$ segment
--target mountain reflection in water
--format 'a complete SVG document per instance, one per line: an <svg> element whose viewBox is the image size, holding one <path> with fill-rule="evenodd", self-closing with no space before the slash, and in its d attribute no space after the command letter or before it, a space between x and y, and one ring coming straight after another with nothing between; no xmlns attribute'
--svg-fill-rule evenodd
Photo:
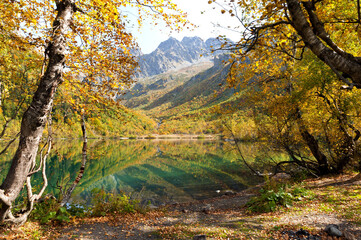
<svg viewBox="0 0 361 240"><path fill-rule="evenodd" d="M262 180L254 176L239 160L230 143L215 141L161 141L139 140L90 140L88 146L88 159L83 177L71 196L73 201L83 201L90 203L89 197L92 189L99 188L115 193L123 191L144 202L151 202L156 205L163 203L180 202L210 198L218 195L226 190L239 191L255 184ZM47 192L56 196L60 193L56 186L70 184L74 181L81 165L81 157L82 141L56 141L53 150L47 164L47 174L49 182ZM245 156L250 161L255 158L258 147L254 144L245 144L241 146ZM11 150L7 159L0 159L0 169L6 169L10 166ZM41 183L40 173L33 181L34 186ZM0 182L4 179L5 171L0 171Z"/></svg>

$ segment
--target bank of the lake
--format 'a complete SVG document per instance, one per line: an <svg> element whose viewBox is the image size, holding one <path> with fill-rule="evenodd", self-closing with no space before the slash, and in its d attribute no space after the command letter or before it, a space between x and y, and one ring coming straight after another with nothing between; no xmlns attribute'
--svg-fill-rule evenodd
<svg viewBox="0 0 361 240"><path fill-rule="evenodd" d="M206 235L206 239L289 239L288 234L302 229L311 235L321 237L317 239L361 239L361 207L359 203L361 196L361 181L348 182L355 174L346 174L344 175L327 177L320 179L310 179L296 185L305 187L315 196L311 199L302 199L294 202L292 206L278 208L275 212L259 214L251 213L244 205L250 198L258 193L257 188L245 190L234 195L225 195L211 199L171 205L142 214L138 213L125 215L111 214L104 217L88 218L74 218L68 223L63 224L41 225L35 222L29 222L19 229L3 229L0 234L1 239L138 239L192 239L196 236ZM336 224L343 233L343 237L330 237L323 229L330 224Z"/></svg>
<svg viewBox="0 0 361 240"><path fill-rule="evenodd" d="M146 135L142 135L129 137L124 137L124 139L138 139L157 140L222 140L222 135L208 134L150 134Z"/></svg>

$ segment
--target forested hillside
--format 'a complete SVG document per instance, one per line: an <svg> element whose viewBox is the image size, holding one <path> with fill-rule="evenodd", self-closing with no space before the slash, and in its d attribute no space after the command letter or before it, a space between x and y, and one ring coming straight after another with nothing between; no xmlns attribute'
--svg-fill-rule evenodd
<svg viewBox="0 0 361 240"><path fill-rule="evenodd" d="M234 89L227 88L226 78L230 67L226 63L229 59L229 54L223 51L212 52L212 48L220 47L220 41L214 38L204 41L197 37L186 37L181 41L171 38L160 44L156 50L149 54L137 56L139 62L138 73L131 88L122 95L118 94L117 98L122 101L125 107L116 104L110 107L109 103L93 101L95 98L88 103L89 111L86 116L86 123L91 137L126 137L138 135L145 135L155 133L213 133L220 132L215 124L214 111L213 107L233 97ZM76 105L81 98L76 96L76 92L59 90L55 101L61 103L55 105L53 109L53 130L56 137L81 137L80 122L80 110ZM2 108L8 118L17 111L24 111L26 105L23 96L15 92L11 94L12 89L8 89L2 97ZM24 80L30 81L41 69L40 64L29 66L27 62L11 56L12 52L4 52L4 59L11 59L11 61L19 61L17 67L24 70L25 76L19 76L18 85L14 85L14 91L25 84ZM20 120L16 117L9 125L10 129L7 135L12 136ZM22 53L35 60L40 57L33 50L27 50ZM26 86L29 96L34 90ZM155 127L162 120L162 128Z"/></svg>
<svg viewBox="0 0 361 240"><path fill-rule="evenodd" d="M229 62L230 56L228 51L212 51L221 47L221 41L217 39L212 38L205 41L196 37L191 38L185 38L181 41L172 38L160 44L158 48L151 53L138 58L140 59L140 72L153 67L152 72L162 73L146 77L140 77L127 94L123 96L123 102L126 107L139 110L159 123L156 133L163 134L185 133L198 134L204 134L217 133L230 134L225 129L222 122L224 119L219 111L222 107L226 106L235 108L240 100L235 94L237 89L228 87L227 79L230 66ZM240 122L246 133L245 139L251 137L254 131L252 121L249 119ZM244 113L237 111L236 115L244 115ZM164 69L158 67L163 65ZM250 123L245 126L245 122Z"/></svg>

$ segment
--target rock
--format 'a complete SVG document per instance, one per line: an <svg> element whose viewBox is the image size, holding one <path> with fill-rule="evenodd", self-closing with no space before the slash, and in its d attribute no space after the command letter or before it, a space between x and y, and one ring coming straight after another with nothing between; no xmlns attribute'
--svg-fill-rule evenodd
<svg viewBox="0 0 361 240"><path fill-rule="evenodd" d="M230 190L226 190L224 193L224 195L229 196L235 195L236 193L234 191Z"/></svg>
<svg viewBox="0 0 361 240"><path fill-rule="evenodd" d="M206 235L197 235L193 237L193 240L206 240Z"/></svg>
<svg viewBox="0 0 361 240"><path fill-rule="evenodd" d="M188 213L190 211L186 209L182 209L183 214L184 213Z"/></svg>
<svg viewBox="0 0 361 240"><path fill-rule="evenodd" d="M340 231L338 226L334 224L330 224L326 226L325 230L330 236L334 236L339 237L343 236L342 232Z"/></svg>
<svg viewBox="0 0 361 240"><path fill-rule="evenodd" d="M299 235L309 236L311 234L305 230L303 230L302 228L294 234Z"/></svg>
<svg viewBox="0 0 361 240"><path fill-rule="evenodd" d="M177 39L171 37L167 40L161 43L156 50L151 53L138 56L139 65L140 69L139 73L137 73L139 77L144 77L156 75L166 72L169 70L184 66L189 65L200 60L202 54L206 53L206 47L205 43L201 38L197 37L184 37L182 41L178 41Z"/></svg>

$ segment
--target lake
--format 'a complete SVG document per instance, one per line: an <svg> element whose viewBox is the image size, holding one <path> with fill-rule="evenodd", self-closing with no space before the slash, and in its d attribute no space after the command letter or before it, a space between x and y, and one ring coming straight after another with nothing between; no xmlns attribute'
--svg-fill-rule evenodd
<svg viewBox="0 0 361 240"><path fill-rule="evenodd" d="M232 143L220 141L188 140L89 140L88 147L88 159L83 177L73 193L72 200L76 202L81 201L89 203L91 191L96 188L116 193L123 191L144 202L150 202L155 205L159 205L163 203L181 202L204 199L218 196L227 190L240 191L263 181L251 173L239 159ZM59 192L59 186L65 186L71 184L76 177L81 165L81 158L82 142L75 140L57 140L47 162L47 174L49 182L47 192L57 196ZM242 153L249 162L259 161L258 165L262 166L262 156L259 144L253 143L241 144ZM10 164L10 159L15 150L10 150L0 161L0 182L4 179L6 171ZM33 186L39 186L42 180L40 174L34 177ZM282 154L274 153L273 159L284 158Z"/></svg>

